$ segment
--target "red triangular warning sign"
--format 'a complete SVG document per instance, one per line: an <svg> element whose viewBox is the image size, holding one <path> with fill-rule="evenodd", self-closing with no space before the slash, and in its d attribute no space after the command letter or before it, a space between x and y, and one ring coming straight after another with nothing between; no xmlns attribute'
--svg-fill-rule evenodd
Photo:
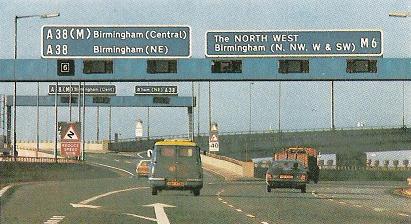
<svg viewBox="0 0 411 224"><path fill-rule="evenodd" d="M76 141L78 141L80 139L79 136L74 129L73 126L70 126L67 131L63 138L63 140Z"/></svg>
<svg viewBox="0 0 411 224"><path fill-rule="evenodd" d="M218 138L216 134L212 134L210 138L210 141L213 142L218 142Z"/></svg>

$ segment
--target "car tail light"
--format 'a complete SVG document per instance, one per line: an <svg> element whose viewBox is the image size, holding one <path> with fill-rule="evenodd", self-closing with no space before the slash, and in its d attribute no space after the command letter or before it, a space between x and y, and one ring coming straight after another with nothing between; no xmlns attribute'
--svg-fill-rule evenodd
<svg viewBox="0 0 411 224"><path fill-rule="evenodd" d="M273 178L273 176L271 174L267 173L266 174L266 180L272 180Z"/></svg>
<svg viewBox="0 0 411 224"><path fill-rule="evenodd" d="M307 178L305 174L301 174L303 175L300 175L300 179L305 181Z"/></svg>

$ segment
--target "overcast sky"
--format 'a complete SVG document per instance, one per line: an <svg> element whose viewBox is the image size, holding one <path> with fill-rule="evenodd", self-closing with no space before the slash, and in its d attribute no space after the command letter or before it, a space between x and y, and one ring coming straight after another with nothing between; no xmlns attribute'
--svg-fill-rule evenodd
<svg viewBox="0 0 411 224"><path fill-rule="evenodd" d="M10 1L0 0L0 59L13 58L14 15L42 14L49 12L61 12L61 17L50 19L31 18L18 21L18 58L40 58L40 27L45 24L76 24L189 25L192 29L192 55L196 58L204 58L204 35L207 30L271 30L328 29L382 29L384 34L384 57L411 57L411 25L410 18L394 18L387 16L390 11L410 11L411 1L403 0L394 1L376 0L359 1L355 0L303 1L282 1L268 0L264 1L228 0L199 1L194 4L190 1L181 1L125 0L119 1L93 0L28 0ZM401 126L402 116L402 82L335 82L336 115L336 127L356 126L360 120L367 126ZM281 126L285 129L330 128L330 89L328 82L282 82ZM212 108L213 120L218 122L221 131L248 131L249 101L249 82L212 83ZM252 130L265 130L278 127L278 82L256 82L252 87ZM186 108L152 108L150 112L150 127L151 135L181 134L187 132L187 121ZM121 133L123 137L133 137L134 133L135 121L140 118L147 125L147 108L133 108L131 109L119 109L113 112L113 132ZM18 139L35 139L35 108L18 108ZM200 132L207 132L208 116L208 82L200 83ZM42 139L53 139L54 114L51 108L41 108ZM96 139L95 115L96 109L87 109L86 126L87 139ZM407 124L411 124L411 85L406 81L405 111ZM106 108L101 111L101 140L108 137L108 113ZM35 95L36 84L18 84L18 95ZM135 83L118 83L118 95L132 95ZM179 83L180 95L191 96L191 83ZM12 83L0 83L1 94L11 94ZM68 108L60 110L60 120L67 120ZM47 94L47 82L41 85L41 95ZM197 107L195 121L197 126Z"/></svg>

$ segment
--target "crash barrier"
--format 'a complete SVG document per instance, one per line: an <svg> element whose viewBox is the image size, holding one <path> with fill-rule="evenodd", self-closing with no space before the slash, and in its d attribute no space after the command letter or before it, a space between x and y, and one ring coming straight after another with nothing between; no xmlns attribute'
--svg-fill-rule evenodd
<svg viewBox="0 0 411 224"><path fill-rule="evenodd" d="M384 174L389 173L394 173L400 175L401 177L403 173L408 173L406 172L411 171L411 167L368 167L362 166L364 167L352 166L337 166L332 169L331 168L325 169L321 169L320 174L320 176L322 172L326 172L328 174L332 174L334 171L335 173L339 172L339 173L347 171L349 173L368 172ZM269 166L269 162L261 162L257 163L254 163L254 177L259 178L264 178L267 170Z"/></svg>
<svg viewBox="0 0 411 224"><path fill-rule="evenodd" d="M18 157L6 156L2 156L0 159L1 162L16 162L35 163L78 163L81 161L72 159L66 158L56 158L36 157Z"/></svg>
<svg viewBox="0 0 411 224"><path fill-rule="evenodd" d="M217 169L221 173L225 173L228 175L232 175L238 177L236 178L243 177L254 177L254 172L253 163L251 162L244 162L233 159L228 157L211 154L207 153L206 155L202 155L202 162L204 167L209 168Z"/></svg>

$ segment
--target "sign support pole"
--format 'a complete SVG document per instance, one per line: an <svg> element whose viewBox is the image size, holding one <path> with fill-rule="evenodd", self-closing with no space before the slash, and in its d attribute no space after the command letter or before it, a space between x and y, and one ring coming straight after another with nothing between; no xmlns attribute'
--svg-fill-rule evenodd
<svg viewBox="0 0 411 224"><path fill-rule="evenodd" d="M335 128L335 115L334 98L334 81L331 81L331 128L334 132Z"/></svg>
<svg viewBox="0 0 411 224"><path fill-rule="evenodd" d="M96 115L96 141L99 142L99 114L100 110L98 105L96 109L97 110Z"/></svg>
<svg viewBox="0 0 411 224"><path fill-rule="evenodd" d="M58 105L57 107L58 101L58 82L56 82L56 86L55 101L55 142L54 147L55 145L54 152L55 162L57 162L57 156L58 140Z"/></svg>
<svg viewBox="0 0 411 224"><path fill-rule="evenodd" d="M85 159L85 128L86 130L85 119L86 116L85 111L85 91L84 86L85 88L85 82L83 82L83 110L82 125L83 129L82 134L82 157L81 155L83 162Z"/></svg>
<svg viewBox="0 0 411 224"><path fill-rule="evenodd" d="M38 157L39 147L39 112L40 114L39 109L39 82L37 82L37 94L36 107L37 105L36 111L37 109L36 114L36 158Z"/></svg>
<svg viewBox="0 0 411 224"><path fill-rule="evenodd" d="M201 93L200 88L200 82L198 82L197 99L197 137L199 140L200 132L200 97Z"/></svg>

